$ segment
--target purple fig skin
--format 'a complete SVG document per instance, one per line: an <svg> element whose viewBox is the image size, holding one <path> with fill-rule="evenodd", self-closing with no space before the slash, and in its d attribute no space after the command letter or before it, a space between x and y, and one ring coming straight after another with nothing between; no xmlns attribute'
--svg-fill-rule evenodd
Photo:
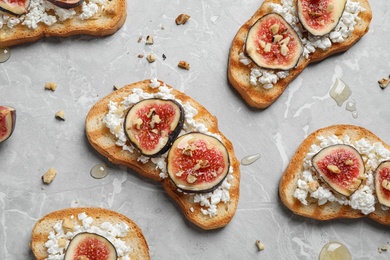
<svg viewBox="0 0 390 260"><path fill-rule="evenodd" d="M84 0L47 0L51 3L59 7L64 9L68 9L76 7L80 5L81 5Z"/></svg>
<svg viewBox="0 0 390 260"><path fill-rule="evenodd" d="M16 109L12 107L4 106L0 106L0 143L1 143L7 140L12 134L15 128L16 118Z"/></svg>
<svg viewBox="0 0 390 260"><path fill-rule="evenodd" d="M6 2L2 0L0 0L0 11L3 11L13 15L17 15L18 16L24 14L28 12L28 8L30 4L30 0L21 0L15 4L15 2L11 3ZM20 5L19 2L22 2L23 4L24 5Z"/></svg>

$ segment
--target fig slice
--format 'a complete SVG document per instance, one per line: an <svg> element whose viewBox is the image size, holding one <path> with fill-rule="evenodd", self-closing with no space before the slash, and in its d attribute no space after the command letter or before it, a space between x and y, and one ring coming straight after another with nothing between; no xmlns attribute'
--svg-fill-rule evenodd
<svg viewBox="0 0 390 260"><path fill-rule="evenodd" d="M76 7L80 5L85 0L48 0L48 1L57 6L64 9L68 9Z"/></svg>
<svg viewBox="0 0 390 260"><path fill-rule="evenodd" d="M248 32L245 47L245 51L250 58L260 67L267 69L284 70L288 70L294 68L297 64L303 52L303 48L301 40L295 31L287 22L283 17L275 13L270 13L265 15L255 22Z"/></svg>
<svg viewBox="0 0 390 260"><path fill-rule="evenodd" d="M310 33L316 36L322 36L330 32L335 28L343 14L346 4L347 0L297 0L297 7L298 17L303 27Z"/></svg>
<svg viewBox="0 0 390 260"><path fill-rule="evenodd" d="M14 130L16 122L16 112L15 108L6 106L0 106L0 143L8 139L12 134Z"/></svg>
<svg viewBox="0 0 390 260"><path fill-rule="evenodd" d="M379 203L384 206L389 207L390 207L390 161L384 161L376 168L374 179L375 177L375 188L378 200Z"/></svg>
<svg viewBox="0 0 390 260"><path fill-rule="evenodd" d="M222 142L212 136L196 132L192 132L187 134L183 135L176 139L168 153L167 166L167 171L170 178L175 185L184 192L192 193L209 192L218 187L223 181L229 172L230 162L228 151Z"/></svg>
<svg viewBox="0 0 390 260"><path fill-rule="evenodd" d="M68 246L63 260L93 259L100 260L117 260L117 255L116 249L114 246L109 240L102 236L97 234L93 233L82 232L73 237Z"/></svg>
<svg viewBox="0 0 390 260"><path fill-rule="evenodd" d="M341 144L333 145L324 148L312 157L312 164L319 175L333 190L345 196L350 196L359 188L364 178L365 167L361 156L355 148L349 145Z"/></svg>
<svg viewBox="0 0 390 260"><path fill-rule="evenodd" d="M150 157L156 157L161 155L168 151L172 144L179 134L184 124L184 111L181 105L176 100L166 100L153 98L143 100L132 106L127 113L124 122L124 131L131 144L139 150L141 154Z"/></svg>
<svg viewBox="0 0 390 260"><path fill-rule="evenodd" d="M27 13L29 5L30 5L30 0L0 0L0 11L4 11L11 14L16 15L21 15Z"/></svg>

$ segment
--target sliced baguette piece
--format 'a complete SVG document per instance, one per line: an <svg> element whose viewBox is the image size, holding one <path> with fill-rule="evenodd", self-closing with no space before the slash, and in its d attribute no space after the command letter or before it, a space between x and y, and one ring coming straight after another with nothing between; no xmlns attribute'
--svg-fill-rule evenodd
<svg viewBox="0 0 390 260"><path fill-rule="evenodd" d="M233 87L242 97L248 105L257 108L264 109L268 107L279 98L287 87L310 63L320 61L335 53L346 51L364 35L368 31L372 16L372 12L369 5L368 0L351 0L354 1L359 1L360 6L366 9L358 14L360 19L354 29L353 34L343 42L339 43L333 43L331 47L326 50L316 49L316 51L310 54L308 58L301 56L297 66L289 71L289 75L275 83L272 88L266 89L261 86L254 87L250 82L251 67L259 68L252 62L248 66L240 62L240 54L243 50L248 32L251 27L258 19L266 14L273 12L271 6L272 3L281 4L282 0L265 0L258 10L246 23L241 26L233 40L229 54L228 73L228 79ZM289 0L294 2L295 5L295 0Z"/></svg>
<svg viewBox="0 0 390 260"><path fill-rule="evenodd" d="M54 230L53 226L58 222L64 219L70 219L73 215L75 220L79 214L84 213L89 217L92 217L93 221L91 225L98 226L104 222L108 222L114 225L123 222L129 227L129 231L126 237L121 238L125 243L126 245L130 246L132 251L129 255L130 259L142 259L146 260L150 258L148 245L143 234L141 229L131 220L127 217L115 211L101 208L85 207L81 208L67 208L52 212L46 215L37 221L32 230L32 237L30 245L32 251L37 260L42 260L48 258L48 253L45 244L48 240L49 232Z"/></svg>
<svg viewBox="0 0 390 260"><path fill-rule="evenodd" d="M34 42L45 37L65 37L82 34L100 37L114 34L118 30L122 27L127 17L126 0L108 0L104 5L103 9L100 5L98 12L88 19L83 20L77 17L81 12L81 4L73 9L77 12L77 15L64 21L60 21L57 16L57 22L50 26L40 22L35 30L24 25L19 24L11 28L9 28L5 23L0 30L0 48L9 47L25 43ZM90 1L86 0L87 4ZM2 13L0 10L0 16Z"/></svg>
<svg viewBox="0 0 390 260"><path fill-rule="evenodd" d="M199 112L194 116L194 120L205 125L210 133L221 135L222 141L228 151L230 159L230 164L233 169L232 178L229 182L231 186L229 190L230 197L230 201L226 203L220 202L217 206L217 215L212 217L205 215L201 212L201 206L197 203L193 203L194 195L187 194L179 191L169 178L162 179L159 175L160 173L155 164L150 161L145 164L137 160L141 154L137 151L133 153L122 150L122 147L115 145L116 141L115 137L104 124L103 119L108 112L108 103L112 101L120 103L124 98L131 94L135 88L139 88L148 93L155 93L159 91L158 88L150 88L150 80L145 80L124 86L100 100L92 107L87 116L86 121L86 134L91 145L101 154L107 158L110 162L128 167L145 177L153 180L160 181L169 196L178 203L184 214L188 220L201 228L206 230L220 228L225 226L230 222L234 215L236 210L239 198L239 190L240 174L239 163L235 155L232 143L219 131L217 118L208 112L205 108L192 98L173 88L171 93L177 100L181 100L183 104L188 103ZM162 86L165 82L159 81ZM167 87L172 88L168 84Z"/></svg>
<svg viewBox="0 0 390 260"><path fill-rule="evenodd" d="M320 145L319 136L327 137L333 135L337 136L340 140L347 134L350 138L351 142L359 140L363 138L372 143L380 142L386 149L390 150L390 146L370 131L362 127L353 125L333 125L318 130L309 135L302 143L297 150L286 169L281 179L279 187L279 196L284 205L296 214L299 215L319 220L327 220L343 218L360 218L366 216L384 225L390 225L390 210L383 210L380 204L376 202L375 211L367 215L363 214L358 210L353 209L348 205L341 205L336 202L327 202L319 207L316 200L312 201L308 198L308 205L303 205L299 200L294 197L294 193L298 185L298 181L302 176L304 168L303 163L306 156L313 144Z"/></svg>

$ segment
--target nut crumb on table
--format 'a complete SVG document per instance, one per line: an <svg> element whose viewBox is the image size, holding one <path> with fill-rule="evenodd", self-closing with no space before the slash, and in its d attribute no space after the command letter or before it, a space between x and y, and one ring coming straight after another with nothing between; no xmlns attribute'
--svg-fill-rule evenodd
<svg viewBox="0 0 390 260"><path fill-rule="evenodd" d="M57 112L56 111L55 118L65 121L65 114L64 110L61 110Z"/></svg>
<svg viewBox="0 0 390 260"><path fill-rule="evenodd" d="M260 240L256 240L256 245L259 251L263 251L265 248L264 244L263 243L262 244Z"/></svg>
<svg viewBox="0 0 390 260"><path fill-rule="evenodd" d="M156 61L156 57L152 54L148 54L146 58L150 64L151 63L152 63Z"/></svg>
<svg viewBox="0 0 390 260"><path fill-rule="evenodd" d="M50 184L54 179L56 177L57 171L53 168L51 168L41 177L43 182L46 184Z"/></svg>
<svg viewBox="0 0 390 260"><path fill-rule="evenodd" d="M183 60L181 60L180 62L179 60L178 67L179 67L183 69L189 70L190 68L190 64L187 62Z"/></svg>
<svg viewBox="0 0 390 260"><path fill-rule="evenodd" d="M180 14L175 20L176 24L178 25L182 25L186 23L190 17L188 14Z"/></svg>
<svg viewBox="0 0 390 260"><path fill-rule="evenodd" d="M57 84L53 82L47 82L45 85L45 89L48 90L55 91L57 87Z"/></svg>

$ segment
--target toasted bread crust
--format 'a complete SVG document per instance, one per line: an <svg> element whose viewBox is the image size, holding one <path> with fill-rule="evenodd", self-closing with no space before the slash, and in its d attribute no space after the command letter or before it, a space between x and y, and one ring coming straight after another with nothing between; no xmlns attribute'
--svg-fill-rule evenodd
<svg viewBox="0 0 390 260"><path fill-rule="evenodd" d="M147 178L160 181L167 193L171 197L178 203L187 219L204 230L220 228L226 226L231 220L235 213L237 207L239 196L239 186L240 176L239 163L234 153L232 143L218 130L218 122L215 116L211 115L206 109L193 99L183 93L173 89L171 93L183 103L189 102L191 106L198 110L198 114L193 118L198 122L203 124L207 127L209 132L220 135L223 143L226 147L228 151L230 159L230 163L233 168L233 179L230 181L231 187L229 191L230 195L230 201L226 204L221 202L217 206L218 210L218 214L213 217L205 216L200 210L199 204L193 202L193 196L179 191L169 178L161 179L155 165L150 161L145 164L136 160L141 154L137 151L131 153L127 151L123 151L120 146L115 145L116 139L102 121L104 116L108 113L108 106L109 101L121 102L123 98L131 94L134 88L141 88L146 92L153 93L158 92L158 89L149 88L150 80L138 82L123 87L100 100L92 107L86 118L86 134L91 145L101 154L113 163L126 166L132 169ZM169 88L173 87L167 85Z"/></svg>
<svg viewBox="0 0 390 260"><path fill-rule="evenodd" d="M296 191L298 179L302 176L304 159L309 151L311 145L320 143L317 137L335 135L341 139L342 136L347 135L354 141L364 138L370 142L380 142L385 148L390 150L390 146L382 141L380 138L368 130L362 127L351 125L333 125L318 130L309 135L302 143L297 150L286 169L281 179L279 186L279 196L284 205L294 212L295 214L319 220L328 220L342 218L360 218L366 216L384 225L390 225L390 210L384 211L378 203L376 204L375 211L367 215L365 215L358 210L353 209L347 205L341 205L336 202L328 202L320 206L316 203L312 203L304 206L299 200L294 197L294 191Z"/></svg>
<svg viewBox="0 0 390 260"><path fill-rule="evenodd" d="M248 32L251 27L259 18L272 11L270 4L275 3L280 4L282 0L265 0L261 6L256 12L238 31L232 42L229 56L228 73L228 79L235 90L240 94L247 104L253 107L263 109L271 105L284 91L287 87L289 83L293 81L310 63L320 61L336 53L346 51L364 35L368 31L370 22L372 18L372 13L369 5L368 0L358 0L360 4L365 10L359 13L360 20L355 27L353 34L342 43L333 43L329 49L325 50L318 49L313 53L310 54L308 59L301 57L296 67L290 70L287 77L279 80L271 89L265 89L259 86L255 87L250 84L249 78L251 71L251 67L257 66L253 64L246 66L240 62L240 54L243 50Z"/></svg>
<svg viewBox="0 0 390 260"><path fill-rule="evenodd" d="M127 224L129 228L129 231L126 237L122 238L123 241L133 249L129 256L132 259L150 259L148 246L141 229L131 220L127 217L117 212L111 210L100 208L94 208L86 207L84 208L68 208L52 212L46 215L37 221L32 230L32 239L30 245L32 251L37 260L42 260L48 257L47 249L44 244L48 239L49 232L53 230L53 227L57 222L62 220L71 216L77 217L77 215L84 212L89 216L93 218L93 225L99 225L104 222L108 222L112 224L123 222Z"/></svg>
<svg viewBox="0 0 390 260"><path fill-rule="evenodd" d="M26 43L38 41L40 39L46 37L65 37L82 34L100 37L101 36L105 36L113 34L122 27L127 17L126 8L126 0L113 0L106 3L104 9L100 8L98 12L90 19L82 20L76 17L63 21L64 22L58 21L54 24L49 26L39 22L37 29L31 29L23 25L19 24L11 28L10 28L5 25L1 28L0 37L0 48L4 48ZM77 6L74 10L81 10L81 6Z"/></svg>

